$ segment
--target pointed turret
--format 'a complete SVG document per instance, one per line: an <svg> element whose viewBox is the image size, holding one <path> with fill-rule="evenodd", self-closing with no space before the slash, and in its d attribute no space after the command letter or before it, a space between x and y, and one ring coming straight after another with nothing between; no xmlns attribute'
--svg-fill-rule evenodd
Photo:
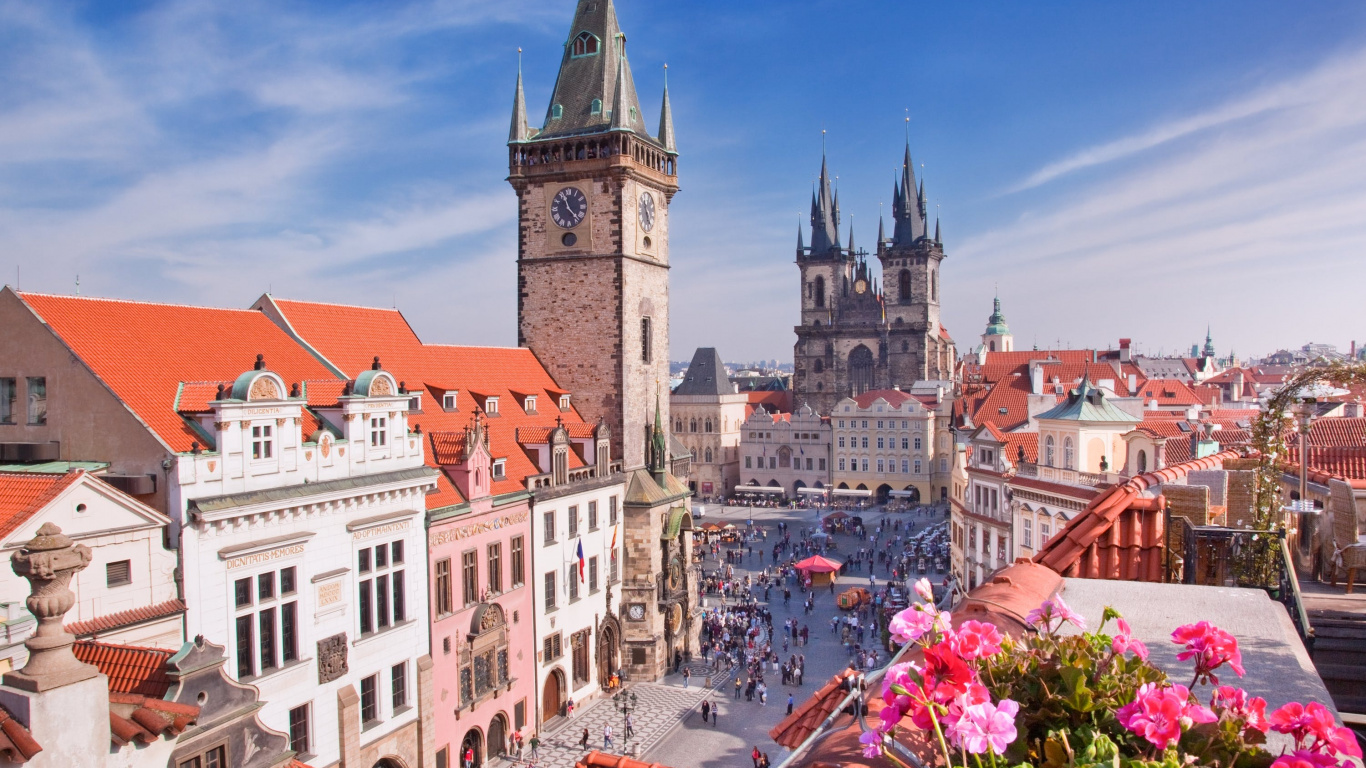
<svg viewBox="0 0 1366 768"><path fill-rule="evenodd" d="M676 148L667 81L667 65L665 65L665 81L661 112L660 125L658 133L658 141L667 151L674 152Z"/></svg>
<svg viewBox="0 0 1366 768"><path fill-rule="evenodd" d="M811 239L812 255L821 255L838 246L837 222L835 216L836 205L832 194L826 158L823 151L821 171L814 196L811 217L812 234Z"/></svg>
<svg viewBox="0 0 1366 768"><path fill-rule="evenodd" d="M920 184L918 195L918 209L919 217L922 222L927 220L927 204L925 192L925 183L922 177Z"/></svg>
<svg viewBox="0 0 1366 768"><path fill-rule="evenodd" d="M857 252L854 241L854 232L852 218L852 216L849 230L848 249L851 255Z"/></svg>
<svg viewBox="0 0 1366 768"><path fill-rule="evenodd" d="M879 222L877 240L877 246L879 250L882 248L885 238L884 231L884 221L881 215L879 217Z"/></svg>
<svg viewBox="0 0 1366 768"><path fill-rule="evenodd" d="M803 229L799 219L799 221L797 230L798 234L798 239L797 250L800 255L804 250L803 233Z"/></svg>
<svg viewBox="0 0 1366 768"><path fill-rule="evenodd" d="M528 124L525 101L519 51L519 65L515 91L514 104L509 137L509 144L524 142L531 138L531 132Z"/></svg>
<svg viewBox="0 0 1366 768"><path fill-rule="evenodd" d="M629 130L644 137L648 135L640 118L639 102L626 53L626 37L620 28L612 0L579 0L566 43L557 81L546 115L544 127L538 138L581 134L610 130Z"/></svg>
<svg viewBox="0 0 1366 768"><path fill-rule="evenodd" d="M665 475L667 471L667 458L666 441L662 424L662 418L660 400L658 392L650 450L650 470L661 487L665 486Z"/></svg>
<svg viewBox="0 0 1366 768"><path fill-rule="evenodd" d="M895 201L893 206L894 226L893 240L895 245L903 246L912 244L926 235L926 222L922 207L922 201L917 190L915 173L908 140L905 148L901 178L896 190Z"/></svg>
<svg viewBox="0 0 1366 768"><path fill-rule="evenodd" d="M941 233L940 226L940 221L938 216L936 216L936 222L934 238L934 242L938 244L942 245Z"/></svg>

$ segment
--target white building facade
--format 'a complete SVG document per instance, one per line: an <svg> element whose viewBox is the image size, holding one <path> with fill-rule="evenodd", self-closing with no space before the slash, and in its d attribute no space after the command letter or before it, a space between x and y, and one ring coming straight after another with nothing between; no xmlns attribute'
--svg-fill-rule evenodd
<svg viewBox="0 0 1366 768"><path fill-rule="evenodd" d="M260 365L241 375L229 391L220 389L199 418L199 427L215 437L216 452L176 456L171 494L186 516L183 534L188 634L227 639L230 674L260 689L264 724L288 734L301 759L316 765L372 763L389 756L413 766L431 758L432 734L422 732L420 711L431 702L425 534L425 494L436 486L436 470L423 466L423 440L407 431L408 397L384 370L367 371L347 385L333 405L310 398L324 422L313 421L298 390L288 394L284 380Z"/></svg>

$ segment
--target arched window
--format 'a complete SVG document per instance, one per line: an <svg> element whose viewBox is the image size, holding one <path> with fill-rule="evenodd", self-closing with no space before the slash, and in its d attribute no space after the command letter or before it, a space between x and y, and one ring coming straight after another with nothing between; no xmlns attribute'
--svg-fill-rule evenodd
<svg viewBox="0 0 1366 768"><path fill-rule="evenodd" d="M874 367L873 353L865 345L860 345L851 352L849 359L849 380L853 395L858 395L873 389Z"/></svg>
<svg viewBox="0 0 1366 768"><path fill-rule="evenodd" d="M713 430L712 427L712 423L710 419L706 419L704 426L704 431L710 434Z"/></svg>
<svg viewBox="0 0 1366 768"><path fill-rule="evenodd" d="M682 420L680 419L675 422L675 432L680 433L684 432L683 424Z"/></svg>
<svg viewBox="0 0 1366 768"><path fill-rule="evenodd" d="M822 275L815 278L815 299L814 303L817 308L821 308L825 307L825 281Z"/></svg>
<svg viewBox="0 0 1366 768"><path fill-rule="evenodd" d="M562 105L558 104L554 104L552 108L552 119L560 119L563 114L563 109Z"/></svg>
<svg viewBox="0 0 1366 768"><path fill-rule="evenodd" d="M705 451L705 463L711 464L713 459L712 449L708 447Z"/></svg>
<svg viewBox="0 0 1366 768"><path fill-rule="evenodd" d="M690 420L689 431L694 433L697 432L697 421L695 418Z"/></svg>
<svg viewBox="0 0 1366 768"><path fill-rule="evenodd" d="M909 270L904 269L900 271L898 278L898 289L899 301L902 303L911 303L911 274Z"/></svg>
<svg viewBox="0 0 1366 768"><path fill-rule="evenodd" d="M573 56L587 56L597 54L599 49L599 41L597 37L586 31L580 33L575 39L573 45Z"/></svg>
<svg viewBox="0 0 1366 768"><path fill-rule="evenodd" d="M1071 469L1075 469L1075 455L1073 442L1071 437L1066 437L1063 444L1064 462L1064 468Z"/></svg>
<svg viewBox="0 0 1366 768"><path fill-rule="evenodd" d="M1045 438L1045 465L1051 467L1055 466L1055 443L1053 435L1050 435Z"/></svg>
<svg viewBox="0 0 1366 768"><path fill-rule="evenodd" d="M602 112L602 101L599 99L593 99L591 103L590 114L595 115L600 115Z"/></svg>
<svg viewBox="0 0 1366 768"><path fill-rule="evenodd" d="M1147 472L1147 458L1146 451L1141 450L1138 452L1137 463L1137 472L1140 474Z"/></svg>

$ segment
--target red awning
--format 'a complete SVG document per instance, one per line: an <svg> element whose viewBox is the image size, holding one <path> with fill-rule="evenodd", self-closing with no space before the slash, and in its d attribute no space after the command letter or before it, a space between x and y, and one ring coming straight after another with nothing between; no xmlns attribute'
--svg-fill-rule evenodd
<svg viewBox="0 0 1366 768"><path fill-rule="evenodd" d="M825 573L838 571L842 564L818 555L806 559L797 563L795 567L799 570L805 571Z"/></svg>

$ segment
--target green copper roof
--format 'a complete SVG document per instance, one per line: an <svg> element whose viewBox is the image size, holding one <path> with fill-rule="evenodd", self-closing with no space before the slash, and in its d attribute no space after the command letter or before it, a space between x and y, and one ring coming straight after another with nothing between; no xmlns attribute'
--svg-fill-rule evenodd
<svg viewBox="0 0 1366 768"><path fill-rule="evenodd" d="M994 299L994 310L989 319L986 331L986 335L1006 335L1010 333L1003 314L1001 308L999 297Z"/></svg>
<svg viewBox="0 0 1366 768"><path fill-rule="evenodd" d="M1086 376L1077 389L1070 392L1066 401L1036 418L1040 420L1067 420L1072 421L1138 423L1140 420L1107 401L1102 390L1092 385Z"/></svg>
<svg viewBox="0 0 1366 768"><path fill-rule="evenodd" d="M693 525L691 515L683 506L670 508L666 525L662 534L662 540L672 540L676 538L681 530L693 530Z"/></svg>
<svg viewBox="0 0 1366 768"><path fill-rule="evenodd" d="M565 44L561 66L543 128L535 138L544 138L621 130L628 130L648 138L626 53L626 37L620 28L612 0L580 0ZM576 41L581 38L589 43L576 55ZM601 105L596 114L592 108L596 99Z"/></svg>
<svg viewBox="0 0 1366 768"><path fill-rule="evenodd" d="M42 463L26 464L0 464L0 472L25 472L43 474L63 474L80 469L90 472L98 472L108 469L110 465L106 462L88 461L51 461Z"/></svg>

